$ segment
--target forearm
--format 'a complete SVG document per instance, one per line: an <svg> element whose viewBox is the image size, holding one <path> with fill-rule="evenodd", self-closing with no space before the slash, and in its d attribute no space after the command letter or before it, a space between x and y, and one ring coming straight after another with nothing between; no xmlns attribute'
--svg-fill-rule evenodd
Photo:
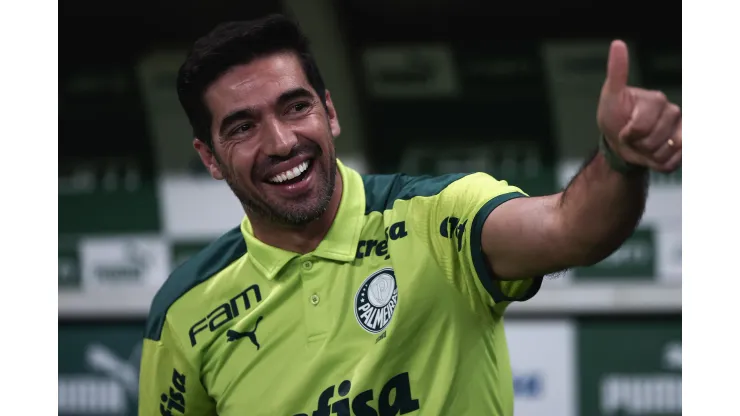
<svg viewBox="0 0 740 416"><path fill-rule="evenodd" d="M618 172L611 168L602 153L598 153L588 161L560 195L556 210L562 242L568 249L574 266L590 265L601 261L619 247L633 232L640 220L645 207L648 185L648 170L644 168L628 174Z"/></svg>

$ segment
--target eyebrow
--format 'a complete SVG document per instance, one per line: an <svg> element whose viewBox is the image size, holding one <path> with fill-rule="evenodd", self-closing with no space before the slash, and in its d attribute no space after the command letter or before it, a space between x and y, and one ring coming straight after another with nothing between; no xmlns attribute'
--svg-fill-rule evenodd
<svg viewBox="0 0 740 416"><path fill-rule="evenodd" d="M232 112L222 119L219 130L219 135L222 136L226 134L226 130L234 123L238 121L254 118L255 111L250 108L246 108L238 110Z"/></svg>
<svg viewBox="0 0 740 416"><path fill-rule="evenodd" d="M220 124L219 133L220 135L224 135L229 126L238 121L253 118L255 118L256 111L252 108L243 108L238 110L233 111L223 118ZM293 100L300 98L307 98L311 99L314 98L313 94L308 90L302 87L297 87L283 92L278 98L276 102L276 106L282 106Z"/></svg>
<svg viewBox="0 0 740 416"><path fill-rule="evenodd" d="M293 100L300 98L313 98L313 94L305 88L299 87L283 92L277 100L277 105L281 106Z"/></svg>

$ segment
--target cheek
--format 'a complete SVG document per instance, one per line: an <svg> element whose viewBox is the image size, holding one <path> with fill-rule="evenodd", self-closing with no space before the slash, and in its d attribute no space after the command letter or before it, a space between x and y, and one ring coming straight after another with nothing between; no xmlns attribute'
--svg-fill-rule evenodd
<svg viewBox="0 0 740 416"><path fill-rule="evenodd" d="M237 178L240 182L244 182L246 180L251 180L252 167L254 166L254 151L246 146L246 143L236 143L225 148L224 151L227 163L226 169L227 168L231 176Z"/></svg>
<svg viewBox="0 0 740 416"><path fill-rule="evenodd" d="M296 133L312 140L320 144L324 147L327 142L331 141L332 137L331 128L329 122L324 115L316 115L306 120L298 126L296 126Z"/></svg>

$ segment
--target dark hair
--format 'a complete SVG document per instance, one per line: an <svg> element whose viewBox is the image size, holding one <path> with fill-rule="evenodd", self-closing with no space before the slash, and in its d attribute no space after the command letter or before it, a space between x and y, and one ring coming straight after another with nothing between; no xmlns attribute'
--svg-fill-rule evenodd
<svg viewBox="0 0 740 416"><path fill-rule="evenodd" d="M197 40L179 70L177 80L177 90L180 102L192 126L194 135L212 147L211 126L211 115L204 101L203 96L207 88L217 79L234 66L248 63L255 59L271 54L286 51L291 51L297 54L308 81L325 105L325 86L317 65L309 49L309 42L296 23L282 15L270 15L257 20L223 23L214 28L211 32Z"/></svg>

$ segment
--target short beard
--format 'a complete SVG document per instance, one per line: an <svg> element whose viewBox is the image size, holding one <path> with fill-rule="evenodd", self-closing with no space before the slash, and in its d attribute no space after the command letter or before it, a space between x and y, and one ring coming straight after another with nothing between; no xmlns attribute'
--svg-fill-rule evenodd
<svg viewBox="0 0 740 416"><path fill-rule="evenodd" d="M327 210L332 197L336 182L337 162L333 151L329 159L329 167L326 178L318 178L321 183L318 190L318 199L314 205L308 209L296 209L292 207L280 207L270 203L261 198L250 197L236 182L233 174L225 175L225 180L235 196L239 199L247 214L256 217L273 224L288 228L298 228L307 225L321 217ZM226 167L221 164L222 172L227 172ZM315 159L313 163L317 163L320 156Z"/></svg>

